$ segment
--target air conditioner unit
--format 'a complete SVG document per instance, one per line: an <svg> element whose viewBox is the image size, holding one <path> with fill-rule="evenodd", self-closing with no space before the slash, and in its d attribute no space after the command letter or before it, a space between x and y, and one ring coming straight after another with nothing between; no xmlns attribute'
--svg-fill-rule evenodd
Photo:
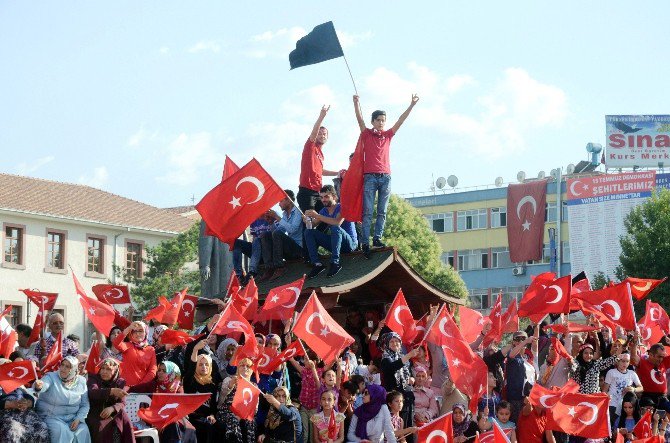
<svg viewBox="0 0 670 443"><path fill-rule="evenodd" d="M512 270L513 275L517 276L524 275L526 271L525 267L521 266L516 266L518 267L514 267Z"/></svg>

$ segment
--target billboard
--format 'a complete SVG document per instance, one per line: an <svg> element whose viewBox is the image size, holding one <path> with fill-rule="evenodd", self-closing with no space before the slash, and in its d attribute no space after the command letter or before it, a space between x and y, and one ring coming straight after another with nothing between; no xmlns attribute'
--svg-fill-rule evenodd
<svg viewBox="0 0 670 443"><path fill-rule="evenodd" d="M567 195L570 247L571 273L576 274L583 270L590 277L601 271L610 278L614 276L614 270L618 265L621 252L619 237L625 233L624 220L631 209L651 196L652 189L656 186L655 171L647 171L619 174L611 174L571 179L567 180Z"/></svg>
<svg viewBox="0 0 670 443"><path fill-rule="evenodd" d="M670 115L606 115L606 144L605 163L607 168L632 167L636 166L643 167L657 167L660 162L670 165Z"/></svg>

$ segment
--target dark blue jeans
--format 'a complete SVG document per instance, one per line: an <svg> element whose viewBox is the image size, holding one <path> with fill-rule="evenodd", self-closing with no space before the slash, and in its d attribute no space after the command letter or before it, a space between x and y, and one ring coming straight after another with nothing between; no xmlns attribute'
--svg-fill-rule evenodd
<svg viewBox="0 0 670 443"><path fill-rule="evenodd" d="M356 249L357 243L345 230L338 226L329 226L330 233L326 233L313 229L305 229L305 239L311 263L314 264L319 263L318 248L320 246L331 252L331 263L339 264L340 258L340 253L346 253L351 252Z"/></svg>
<svg viewBox="0 0 670 443"><path fill-rule="evenodd" d="M369 244L369 239L371 231L372 218L374 209L375 195L377 195L377 212L373 237L381 240L384 230L386 217L386 213L391 192L391 174L364 174L362 232L362 244Z"/></svg>

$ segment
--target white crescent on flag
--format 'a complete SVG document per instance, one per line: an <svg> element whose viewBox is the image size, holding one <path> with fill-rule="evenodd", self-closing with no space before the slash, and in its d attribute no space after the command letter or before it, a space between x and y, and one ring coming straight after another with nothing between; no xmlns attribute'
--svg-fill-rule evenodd
<svg viewBox="0 0 670 443"><path fill-rule="evenodd" d="M522 198L519 201L516 209L517 217L520 221L521 217L520 216L520 211L523 205L527 203L530 203L533 209L533 214L535 214L537 210L537 203L534 197L530 196L531 195L527 195Z"/></svg>
<svg viewBox="0 0 670 443"><path fill-rule="evenodd" d="M168 409L174 409L176 410L179 405L178 403L171 403L165 405L158 411L158 415L162 417L163 418L169 418L169 415L162 415L164 411L165 411Z"/></svg>
<svg viewBox="0 0 670 443"><path fill-rule="evenodd" d="M300 294L300 290L296 287L288 287L287 290L292 290L295 294L295 299L289 304L281 305L284 307L288 308L292 308L296 306Z"/></svg>
<svg viewBox="0 0 670 443"><path fill-rule="evenodd" d="M306 321L305 326L307 332L311 334L316 335L316 334L311 328L312 323L317 316L320 320L320 322L323 326L323 318L321 314L317 312L315 312L309 316Z"/></svg>
<svg viewBox="0 0 670 443"><path fill-rule="evenodd" d="M263 196L265 192L265 188L261 181L257 178L253 176L246 176L239 180L237 184L235 189L238 190L239 186L243 183L247 182L253 184L257 189L257 197L252 201L245 203L246 204L253 204L259 201Z"/></svg>

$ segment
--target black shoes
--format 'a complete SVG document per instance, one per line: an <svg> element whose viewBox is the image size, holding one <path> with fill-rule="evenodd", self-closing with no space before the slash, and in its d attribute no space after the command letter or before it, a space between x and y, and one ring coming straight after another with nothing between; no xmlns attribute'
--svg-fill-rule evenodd
<svg viewBox="0 0 670 443"><path fill-rule="evenodd" d="M373 247L378 248L383 248L387 246L378 238L373 238Z"/></svg>
<svg viewBox="0 0 670 443"><path fill-rule="evenodd" d="M308 273L307 278L308 279L312 279L316 277L322 272L325 270L325 267L320 263L313 265L312 270Z"/></svg>
<svg viewBox="0 0 670 443"><path fill-rule="evenodd" d="M363 244L362 247L363 254L365 258L369 260L370 258L370 249L369 244Z"/></svg>
<svg viewBox="0 0 670 443"><path fill-rule="evenodd" d="M327 276L329 278L334 276L338 273L339 273L342 268L341 264L331 263L328 271Z"/></svg>

